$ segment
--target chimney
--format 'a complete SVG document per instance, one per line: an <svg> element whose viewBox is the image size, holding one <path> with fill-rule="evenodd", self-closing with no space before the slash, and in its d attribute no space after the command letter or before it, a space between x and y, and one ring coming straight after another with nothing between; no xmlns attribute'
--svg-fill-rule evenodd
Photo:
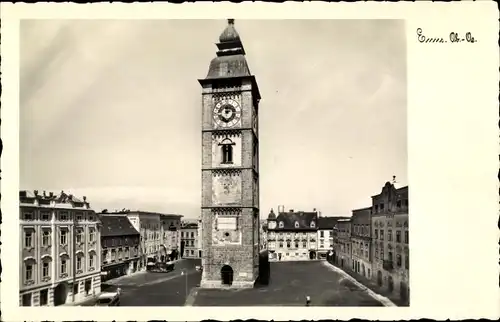
<svg viewBox="0 0 500 322"><path fill-rule="evenodd" d="M294 211L294 209L291 209L288 211L293 213Z"/></svg>
<svg viewBox="0 0 500 322"><path fill-rule="evenodd" d="M53 192L49 192L49 196L52 198L54 196Z"/></svg>
<svg viewBox="0 0 500 322"><path fill-rule="evenodd" d="M86 196L83 196L83 201L86 202L86 198L87 200Z"/></svg>
<svg viewBox="0 0 500 322"><path fill-rule="evenodd" d="M313 208L313 212L316 212L317 211L316 208Z"/></svg>
<svg viewBox="0 0 500 322"><path fill-rule="evenodd" d="M37 198L38 196L38 190L34 190L34 193Z"/></svg>

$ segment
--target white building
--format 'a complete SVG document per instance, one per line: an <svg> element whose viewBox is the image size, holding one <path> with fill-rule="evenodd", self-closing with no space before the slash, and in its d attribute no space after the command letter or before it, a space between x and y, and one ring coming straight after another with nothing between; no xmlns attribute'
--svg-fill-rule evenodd
<svg viewBox="0 0 500 322"><path fill-rule="evenodd" d="M84 196L82 200L63 192L58 195L51 193L39 194L35 189L34 193L27 191L20 191L20 232L19 236L20 240L19 286L20 290L19 298L20 306L55 306L79 301L87 297L100 293L101 283L101 255L100 220Z"/></svg>

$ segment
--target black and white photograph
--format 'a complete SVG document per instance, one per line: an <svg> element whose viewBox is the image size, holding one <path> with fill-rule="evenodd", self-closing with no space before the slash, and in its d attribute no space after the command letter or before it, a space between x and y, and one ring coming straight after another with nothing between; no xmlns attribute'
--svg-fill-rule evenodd
<svg viewBox="0 0 500 322"><path fill-rule="evenodd" d="M457 174L473 177L449 161L456 142L443 145L444 127L458 126L461 110L438 127L435 123L446 118L436 109L421 107L433 100L434 107L444 101L436 95L416 95L415 68L409 63L419 52L449 46L475 48L476 44L421 43L421 33L433 38L438 29L393 16L334 19L249 19L228 12L218 18L160 18L142 19L101 17L20 19L17 29L18 115L7 122L18 125L18 183L13 186L17 201L9 213L9 237L3 237L2 265L19 274L9 282L16 284L8 293L20 310L27 307L91 314L106 307L136 308L141 310L213 307L280 307L309 310L331 307L369 309L388 307L415 311L414 292L425 293L425 285L435 285L429 297L455 282L434 282L423 277L444 273L431 262L440 248L445 258L456 258L448 246L461 231L442 226L456 213L440 204L437 217L422 202L453 203L445 189L457 189L460 202L467 202ZM480 159L480 146L462 139L465 158ZM5 250L16 242L19 250L7 262ZM470 136L486 137L487 125ZM460 276L457 288L470 289ZM478 43L487 38L472 30ZM471 197L492 199L488 193ZM436 240L423 241L426 232ZM468 117L479 127L479 117ZM2 305L7 292L2 284ZM476 169L479 177L488 171ZM6 162L2 160L2 180ZM2 181L2 194L8 185Z"/></svg>
<svg viewBox="0 0 500 322"><path fill-rule="evenodd" d="M409 245L406 124L406 38L404 20L226 20L117 21L103 20L22 20L20 28L20 236L20 306L96 305L147 306L409 306Z"/></svg>

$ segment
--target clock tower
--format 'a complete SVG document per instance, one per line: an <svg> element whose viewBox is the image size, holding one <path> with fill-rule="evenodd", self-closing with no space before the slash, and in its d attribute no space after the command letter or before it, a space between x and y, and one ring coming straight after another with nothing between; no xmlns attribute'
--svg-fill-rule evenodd
<svg viewBox="0 0 500 322"><path fill-rule="evenodd" d="M244 47L234 26L234 19L228 19L228 25L219 37L217 56L211 61L207 77L198 81L202 87L202 202L201 206L202 230L202 260L203 272L200 288L243 288L252 287L259 274L259 177L258 105L261 98L255 77L251 74L246 60Z"/></svg>

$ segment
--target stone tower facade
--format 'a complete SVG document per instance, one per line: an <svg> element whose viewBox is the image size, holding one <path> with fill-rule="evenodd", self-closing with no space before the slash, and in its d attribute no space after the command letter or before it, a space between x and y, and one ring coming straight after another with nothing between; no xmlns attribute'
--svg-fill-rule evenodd
<svg viewBox="0 0 500 322"><path fill-rule="evenodd" d="M260 95L255 77L250 73L245 56L245 50L238 34L234 27L234 19L229 19L227 26L219 38L217 57L211 61L207 77L198 81L202 87L202 249L202 262L203 270L201 288L218 288L227 287L240 288L253 287L259 271L259 169L258 110Z"/></svg>

